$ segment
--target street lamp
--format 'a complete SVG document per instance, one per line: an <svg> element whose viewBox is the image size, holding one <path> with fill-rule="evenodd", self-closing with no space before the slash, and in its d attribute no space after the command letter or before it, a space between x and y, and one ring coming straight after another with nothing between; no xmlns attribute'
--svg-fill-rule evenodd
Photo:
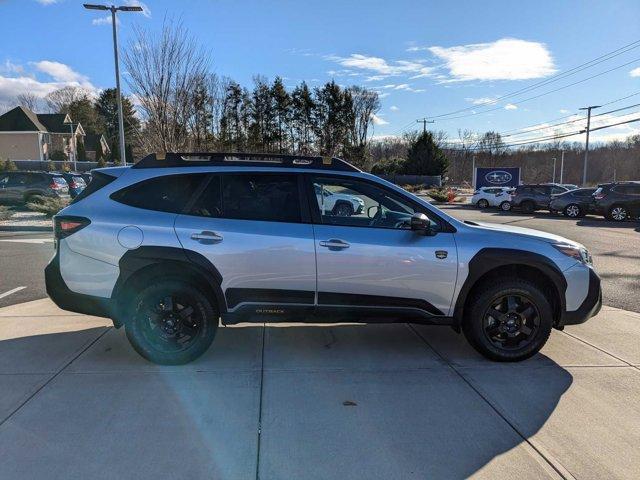
<svg viewBox="0 0 640 480"><path fill-rule="evenodd" d="M74 143L74 136L73 124L71 120L67 116L63 122L63 124L69 124L70 126L69 152L69 159L73 158L74 171L77 171L76 159L78 151L74 152L75 141Z"/></svg>
<svg viewBox="0 0 640 480"><path fill-rule="evenodd" d="M119 139L121 159L126 166L125 138L121 94L117 40L116 11L133 12L140 12L144 10L139 6L113 6L90 4L83 4L84 8L92 10L110 11L112 18L113 41L114 47L115 66L116 86L119 128Z"/></svg>

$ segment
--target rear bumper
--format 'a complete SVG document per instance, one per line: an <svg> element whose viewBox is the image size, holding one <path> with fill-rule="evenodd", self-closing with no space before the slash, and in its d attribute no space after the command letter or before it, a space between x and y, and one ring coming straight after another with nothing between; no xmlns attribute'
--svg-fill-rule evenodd
<svg viewBox="0 0 640 480"><path fill-rule="evenodd" d="M590 318L598 314L602 306L602 298L601 283L600 279L593 269L589 269L589 275L588 292L586 297L583 302L577 310L564 312L561 319L559 326L580 324L585 322Z"/></svg>
<svg viewBox="0 0 640 480"><path fill-rule="evenodd" d="M55 255L45 269L45 281L47 294L57 306L64 310L101 317L113 318L113 306L110 299L92 296L71 291L65 283L60 271L59 252L59 247Z"/></svg>

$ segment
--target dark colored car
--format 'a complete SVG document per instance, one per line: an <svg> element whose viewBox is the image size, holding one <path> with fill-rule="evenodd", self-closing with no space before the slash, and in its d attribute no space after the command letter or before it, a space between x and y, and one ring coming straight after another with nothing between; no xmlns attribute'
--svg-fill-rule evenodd
<svg viewBox="0 0 640 480"><path fill-rule="evenodd" d="M18 171L10 172L0 173L0 203L7 204L26 203L36 196L69 198L69 188L67 183L61 175L44 172L25 172Z"/></svg>
<svg viewBox="0 0 640 480"><path fill-rule="evenodd" d="M556 184L530 184L528 185L521 185L517 186L511 198L511 203L512 207L519 208L524 212L529 213L539 209L550 209L549 205L553 195L558 195L569 191L566 187Z"/></svg>
<svg viewBox="0 0 640 480"><path fill-rule="evenodd" d="M86 183L83 177L80 173L70 172L66 172L61 174L66 181L69 187L69 193L71 198L74 198L82 192L86 187Z"/></svg>
<svg viewBox="0 0 640 480"><path fill-rule="evenodd" d="M582 217L589 213L594 211L593 193L597 190L594 188L580 188L571 190L561 194L553 196L550 202L549 207L551 211L561 212L566 216L572 218Z"/></svg>
<svg viewBox="0 0 640 480"><path fill-rule="evenodd" d="M617 221L624 221L631 218L638 218L640 215L640 182L636 181L630 181L628 182L622 182L603 184L599 185L597 190L593 194L595 209L597 213L604 215L606 219Z"/></svg>

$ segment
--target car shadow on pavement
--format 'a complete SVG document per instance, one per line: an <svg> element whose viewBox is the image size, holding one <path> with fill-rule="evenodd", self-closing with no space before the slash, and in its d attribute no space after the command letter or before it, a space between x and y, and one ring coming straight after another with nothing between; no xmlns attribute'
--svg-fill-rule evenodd
<svg viewBox="0 0 640 480"><path fill-rule="evenodd" d="M572 383L572 374L542 354L520 364L498 364L478 360L472 349L455 351L472 362L462 368L434 343L427 343L404 324L390 325L254 326L220 328L212 348L200 359L188 365L166 367L150 364L132 351L122 330L95 328L73 332L30 336L0 341L0 449L3 453L0 478L111 478L122 475L140 478L254 478L259 467L261 478L464 478L480 472L493 478L511 478L525 474L535 479L547 476L551 469L530 445L530 439L545 424ZM176 446L190 457L188 462L175 462Z"/></svg>

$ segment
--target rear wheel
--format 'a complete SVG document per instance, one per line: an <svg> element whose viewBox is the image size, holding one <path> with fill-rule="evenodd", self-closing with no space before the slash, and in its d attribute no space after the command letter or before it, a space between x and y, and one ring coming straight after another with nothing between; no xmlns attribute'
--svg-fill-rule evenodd
<svg viewBox="0 0 640 480"><path fill-rule="evenodd" d="M577 218L583 216L584 216L582 209L579 205L575 204L570 204L565 207L564 211L564 215L570 218Z"/></svg>
<svg viewBox="0 0 640 480"><path fill-rule="evenodd" d="M532 213L535 209L535 204L531 201L525 201L521 203L521 208L523 212L528 213Z"/></svg>
<svg viewBox="0 0 640 480"><path fill-rule="evenodd" d="M140 291L132 303L132 317L126 320L125 326L126 334L132 346L140 355L154 363L172 365L188 363L201 356L211 345L217 331L219 314L215 305L200 290L189 284L176 280L169 280L159 282Z"/></svg>
<svg viewBox="0 0 640 480"><path fill-rule="evenodd" d="M618 221L624 221L628 219L629 215L628 211L625 206L621 205L614 205L609 209L608 216L611 220Z"/></svg>
<svg viewBox="0 0 640 480"><path fill-rule="evenodd" d="M480 353L491 360L509 362L523 360L532 356L544 346L550 334L553 321L552 308L544 293L537 285L528 281L513 278L501 281L479 291L470 299L463 324L463 331L470 344Z"/></svg>
<svg viewBox="0 0 640 480"><path fill-rule="evenodd" d="M500 205L500 209L503 211L510 211L512 207L511 203L508 201L503 201Z"/></svg>
<svg viewBox="0 0 640 480"><path fill-rule="evenodd" d="M477 203L476 205L480 208L483 209L488 207L489 205L488 201L485 199L480 199Z"/></svg>

